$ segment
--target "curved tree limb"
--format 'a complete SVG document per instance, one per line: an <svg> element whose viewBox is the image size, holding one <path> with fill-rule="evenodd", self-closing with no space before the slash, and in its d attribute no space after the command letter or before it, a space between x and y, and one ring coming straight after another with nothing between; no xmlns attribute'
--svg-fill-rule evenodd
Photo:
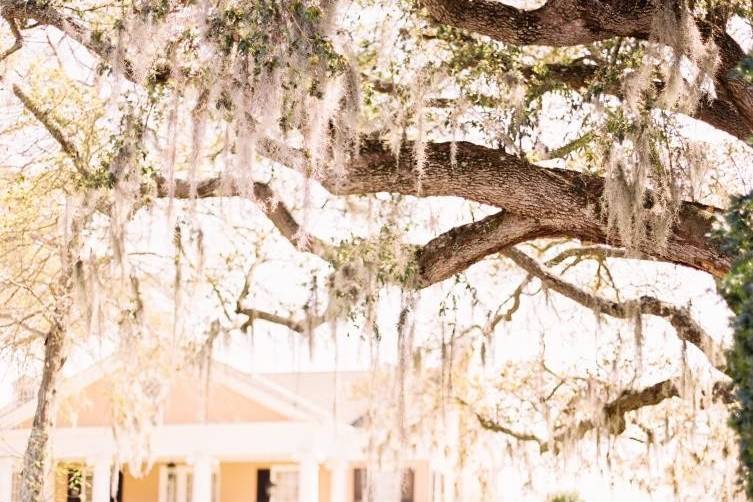
<svg viewBox="0 0 753 502"><path fill-rule="evenodd" d="M251 190L244 190L235 182L224 183L220 177L214 177L198 182L194 188L190 182L183 180L175 180L173 195L176 199L189 199L193 197L192 189L195 189L195 197L199 198L226 197L236 196L249 198L254 201L284 237L299 250L317 255L326 261L331 261L334 256L334 251L331 245L302 230L290 212L268 185L260 182L254 182ZM170 196L169 182L164 177L155 177L158 198L166 198Z"/></svg>
<svg viewBox="0 0 753 502"><path fill-rule="evenodd" d="M450 143L427 144L427 165L420 179L413 167L413 145L405 144L399 162L377 141L366 141L361 155L349 164L346 178L319 180L334 194L363 194L383 191L422 196L439 195L458 196L499 207L518 217L544 223L540 237L555 235L620 246L619 238L607 233L603 220L601 201L604 179L567 170L545 169L499 151L468 143L457 143L457 164L451 162ZM600 36L628 35L645 38L656 10L656 2L629 2L585 0L551 0L543 7L534 11L523 11L492 1L465 1L427 0L426 5L431 12L449 16L444 22L456 21L468 29L484 28L485 23L499 24L497 36L503 41L508 34L501 31L515 29L542 34L544 29L556 28L554 35L569 32L559 23L564 15L578 24L592 19L594 24L571 30L569 37L587 37L567 42L584 44L597 28ZM696 268L721 277L729 267L730 259L706 236L714 219L714 208L683 202L677 222L664 250L647 245L637 250L655 258ZM95 36L80 23L61 15L49 6L15 0L2 0L3 13L15 18L33 17L42 23L57 27L103 58L111 57L112 45ZM305 157L295 150L270 140L262 140L258 146L260 154L306 173ZM726 47L725 65L729 66L740 54L736 44L719 34ZM507 26L496 17L506 15L513 25ZM544 38L531 38L542 43L555 41ZM516 23L531 24L530 29Z"/></svg>
<svg viewBox="0 0 753 502"><path fill-rule="evenodd" d="M543 6L533 10L520 9L492 0L422 0L422 4L435 21L491 37L496 40L516 45L540 45L560 47L587 44L619 36L635 36L645 39L649 35L653 19L661 4L659 0L639 1L611 0L549 0Z"/></svg>
<svg viewBox="0 0 753 502"><path fill-rule="evenodd" d="M414 146L409 142L404 145L398 160L380 141L364 141L361 155L351 162L344 177L320 180L323 186L336 195L362 194L388 192L419 196L456 196L501 208L536 230L535 237L565 237L622 247L619 237L608 232L605 223L603 202L604 178L569 170L540 167L505 152L466 142L455 143L457 162L451 162L451 142L426 144L426 161L421 173L417 172L413 158ZM708 235L719 209L690 202L683 202L666 246L661 249L647 243L639 245L637 251L653 258L695 268L719 277L729 269L730 259ZM501 217L487 221L495 224L481 227L486 233L507 222ZM471 233L478 227L473 224L456 229L456 236ZM494 248L484 241L489 250Z"/></svg>
<svg viewBox="0 0 753 502"><path fill-rule="evenodd" d="M586 307L615 318L626 319L633 317L638 313L652 315L665 318L676 330L678 338L694 345L705 355L713 366L724 373L725 367L724 352L717 342L706 333L703 329L692 317L687 309L683 309L649 296L643 296L636 300L618 302L602 298L587 292L558 277L542 268L537 262L525 254L513 248L508 248L501 253L529 274L535 276L547 287Z"/></svg>

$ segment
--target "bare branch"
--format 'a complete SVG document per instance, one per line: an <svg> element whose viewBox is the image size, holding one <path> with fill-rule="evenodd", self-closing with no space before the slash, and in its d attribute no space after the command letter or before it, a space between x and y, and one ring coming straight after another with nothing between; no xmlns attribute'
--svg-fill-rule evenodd
<svg viewBox="0 0 753 502"><path fill-rule="evenodd" d="M0 54L0 61L2 61L14 53L21 49L23 43L23 39L22 35L14 18L7 16L3 16L9 25L12 33L14 37L14 44L8 49Z"/></svg>
<svg viewBox="0 0 753 502"><path fill-rule="evenodd" d="M51 111L43 111L18 85L13 84L12 88L13 92L26 108L44 127L57 142L63 151L72 161L79 174L86 176L89 174L76 148L61 129L54 121L51 117Z"/></svg>
<svg viewBox="0 0 753 502"><path fill-rule="evenodd" d="M104 60L109 61L115 49L113 45L101 36L95 36L94 32L73 16L65 15L57 10L48 2L41 2L21 0L3 0L0 4L0 10L3 16L19 20L31 18L36 19L38 25L52 26L64 33ZM125 62L126 76L130 78L130 73L127 69L131 66Z"/></svg>
<svg viewBox="0 0 753 502"><path fill-rule="evenodd" d="M331 261L334 256L334 251L331 245L302 230L290 212L267 184L257 182L253 184L253 200L286 239L297 248L302 251L314 254L327 261ZM243 190L235 181L224 184L220 176L199 181L194 188L187 180L175 180L173 195L176 199L191 199L195 187L195 197L200 198L225 197L245 197L250 198L251 194ZM157 189L157 196L163 198L170 196L169 182L161 176L155 178Z"/></svg>
<svg viewBox="0 0 753 502"><path fill-rule="evenodd" d="M546 262L547 266L555 266L570 258L575 258L575 264L585 259L594 259L603 260L607 258L636 258L645 259L641 257L635 257L629 254L627 250L605 246L595 245L597 246L585 246L570 248L563 251Z"/></svg>
<svg viewBox="0 0 753 502"><path fill-rule="evenodd" d="M323 324L326 319L322 316L316 316L310 319L302 320L295 320L291 318L282 316L257 309L249 308L241 308L237 312L247 316L248 320L242 325L241 329L245 331L257 320L261 320L286 327L292 331L303 334L309 332Z"/></svg>
<svg viewBox="0 0 753 502"><path fill-rule="evenodd" d="M509 258L529 274L535 276L547 287L586 307L615 318L626 319L633 317L638 313L652 315L665 318L675 329L679 338L694 345L704 353L713 366L723 372L725 368L724 355L723 351L716 341L708 335L692 317L687 309L683 309L649 296L643 296L636 300L628 300L620 303L593 295L567 282L542 268L537 262L525 254L513 248L505 250L500 253Z"/></svg>
<svg viewBox="0 0 753 502"><path fill-rule="evenodd" d="M555 436L549 439L540 438L534 434L516 431L474 410L465 401L457 400L462 404L468 407L476 417L481 427L489 431L502 433L522 441L532 441L538 443L541 453L552 451L555 455L559 453L561 445L566 442L580 439L590 431L604 425L610 434L618 435L625 431L626 425L625 414L647 406L654 406L669 398L679 397L678 386L676 381L669 379L639 390L625 390L615 399L605 404L602 408L601 416L580 421L557 432Z"/></svg>

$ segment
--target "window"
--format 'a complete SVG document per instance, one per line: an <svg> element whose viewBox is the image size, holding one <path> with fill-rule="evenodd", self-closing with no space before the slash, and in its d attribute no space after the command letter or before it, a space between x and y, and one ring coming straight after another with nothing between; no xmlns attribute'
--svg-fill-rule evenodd
<svg viewBox="0 0 753 502"><path fill-rule="evenodd" d="M257 493L256 502L269 502L269 500L271 489L271 477L269 469L257 469Z"/></svg>
<svg viewBox="0 0 753 502"><path fill-rule="evenodd" d="M188 465L177 465L173 463L160 466L159 491L159 502L191 502L192 498L193 482L193 468ZM215 468L212 474L211 488L212 490L212 502L219 502L219 481L217 468Z"/></svg>
<svg viewBox="0 0 753 502"><path fill-rule="evenodd" d="M298 502L298 482L299 472L297 468L290 466L274 466L270 471L270 502Z"/></svg>
<svg viewBox="0 0 753 502"><path fill-rule="evenodd" d="M366 484L366 470L362 468L355 468L354 471L354 502L365 502Z"/></svg>
<svg viewBox="0 0 753 502"><path fill-rule="evenodd" d="M401 502L414 502L415 480L415 474L413 469L403 469L401 477Z"/></svg>
<svg viewBox="0 0 753 502"><path fill-rule="evenodd" d="M92 474L91 472L81 467L72 466L67 468L66 477L66 502L87 502L91 501Z"/></svg>
<svg viewBox="0 0 753 502"><path fill-rule="evenodd" d="M444 484L444 477L442 473L438 472L434 472L432 475L432 502L442 502L443 498Z"/></svg>
<svg viewBox="0 0 753 502"><path fill-rule="evenodd" d="M367 471L363 468L356 468L354 471L354 502L367 502L367 484L371 483L370 489L374 498L381 498L378 494L385 492L393 494L400 493L400 497L399 502L414 502L415 484L415 474L413 469L404 469L397 477L394 472L378 473L375 478L367 481ZM395 486L399 481L399 487Z"/></svg>

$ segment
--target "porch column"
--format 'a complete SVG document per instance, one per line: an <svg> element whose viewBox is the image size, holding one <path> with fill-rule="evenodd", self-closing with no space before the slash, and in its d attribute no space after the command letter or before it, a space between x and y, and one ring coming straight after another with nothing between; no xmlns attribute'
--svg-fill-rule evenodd
<svg viewBox="0 0 753 502"><path fill-rule="evenodd" d="M12 502L13 484L13 470L14 464L13 459L9 458L0 457L0 502Z"/></svg>
<svg viewBox="0 0 753 502"><path fill-rule="evenodd" d="M319 465L314 456L304 456L299 464L298 495L298 502L319 502Z"/></svg>
<svg viewBox="0 0 753 502"><path fill-rule="evenodd" d="M111 458L103 456L96 459L89 464L93 464L92 471L92 502L110 502L111 488Z"/></svg>
<svg viewBox="0 0 753 502"><path fill-rule="evenodd" d="M340 459L330 462L331 478L331 497L330 502L348 502L347 484L348 463Z"/></svg>
<svg viewBox="0 0 753 502"><path fill-rule="evenodd" d="M210 457L203 455L198 455L193 460L192 487L192 502L211 502L212 498L212 469L213 463Z"/></svg>

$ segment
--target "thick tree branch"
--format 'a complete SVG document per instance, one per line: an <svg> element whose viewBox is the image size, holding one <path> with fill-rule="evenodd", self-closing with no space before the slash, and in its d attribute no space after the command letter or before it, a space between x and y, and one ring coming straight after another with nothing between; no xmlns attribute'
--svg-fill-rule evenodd
<svg viewBox="0 0 753 502"><path fill-rule="evenodd" d="M692 317L687 309L683 309L649 296L643 296L636 300L618 302L602 298L587 292L573 285L544 269L534 260L525 254L513 248L509 248L501 252L529 274L538 278L544 286L557 292L584 306L609 316L621 319L628 319L638 314L646 314L664 318L672 325L680 339L694 345L703 352L713 366L721 371L725 370L725 362L723 350L719 346Z"/></svg>
<svg viewBox="0 0 753 502"><path fill-rule="evenodd" d="M362 194L384 191L423 196L444 195L463 197L502 208L520 220L529 219L541 226L536 237L563 236L620 246L618 238L606 232L601 204L604 179L571 171L541 168L499 151L467 143L458 143L458 164L450 162L450 143L428 145L427 151L428 162L420 178L413 167L413 145L406 144L398 162L379 142L365 142L363 154L349 165L346 179L323 179L321 183L334 194ZM665 249L656 249L650 246L638 250L655 258L696 268L720 276L729 268L729 259L706 237L714 217L714 209L690 203L683 203L673 232ZM633 28L650 22L653 3L638 2L554 0L541 9L527 13L496 2L444 2L437 0L431 3L451 9L451 15L458 15L458 6L471 9L501 9L514 17L535 16L534 22L541 28L541 22L554 19L559 23L562 12L575 8L578 15L570 18L582 21L592 14L605 15L622 26L626 16L632 20ZM3 6L6 14L12 11L22 18L30 17L59 28L102 57L110 57L113 48L76 22L61 15L47 6L34 3L5 0ZM305 160L300 152L270 140L263 140L258 144L259 153L307 174ZM274 211L275 205L266 204L267 212L286 237L299 234L287 210ZM568 32L560 25L556 25L557 33ZM210 182L205 193L215 193ZM495 249L487 240L484 244L489 249ZM476 14L468 12L469 20Z"/></svg>
<svg viewBox="0 0 753 502"><path fill-rule="evenodd" d="M311 319L297 320L253 308L241 308L237 312L248 317L247 321L240 328L245 331L257 320L261 320L286 327L292 331L302 334L309 332L326 322L324 316L317 316Z"/></svg>
<svg viewBox="0 0 753 502"><path fill-rule="evenodd" d="M694 111L690 116L715 128L725 132L743 141L748 141L753 135L753 128L750 121L738 109L734 102L727 97L727 93L723 92L717 96L703 96ZM587 88L604 68L597 65L580 60L567 64L552 64L544 66L544 72L547 78L560 83L574 90L579 90ZM617 80L607 81L602 91L607 94L623 99L624 95L622 85ZM523 68L523 75L529 79L533 77L535 72L530 68ZM665 86L665 82L655 81L654 85L657 92L661 92ZM723 77L721 82L725 82L730 70L718 74L717 78ZM741 52L736 54L741 58L744 56ZM728 58L734 60L735 55Z"/></svg>
<svg viewBox="0 0 753 502"><path fill-rule="evenodd" d="M621 36L647 40L653 35L660 37L664 34L652 34L654 19L663 8L675 8L672 3L661 0L549 0L544 6L530 11L514 8L492 0L423 0L423 4L435 21L490 37L496 40L515 45L542 45L556 47L582 45ZM712 39L719 50L721 62L715 76L717 96L712 100L700 103L695 115L699 119L744 141L750 140L753 132L753 87L737 74L736 68L746 55L725 29L724 25L715 24L703 19L695 19L696 24L704 37ZM561 76L566 84L571 77L577 81L579 75L573 70L567 70Z"/></svg>
<svg viewBox="0 0 753 502"><path fill-rule="evenodd" d="M545 236L550 237L565 235L545 220L536 220L519 216L503 210L482 220L455 228L431 240L417 251L417 261L419 268L419 276L416 287L425 287L443 280L463 271L473 264L492 254L499 252L510 246Z"/></svg>
<svg viewBox="0 0 753 502"><path fill-rule="evenodd" d="M529 231L537 237L565 237L622 247L618 236L606 230L603 202L604 178L568 170L543 168L501 151L465 142L456 142L456 162L451 162L451 143L434 143L426 146L426 161L420 174L415 168L413 144L406 143L397 159L379 141L365 141L360 156L347 166L347 176L319 180L331 193L339 195L389 192L420 196L455 196L503 208L509 215L485 220L488 225L472 224L457 228L451 236L458 242L472 243L471 234L482 239L480 246L495 251L488 235L515 218L519 236ZM636 251L656 259L684 265L721 276L729 269L730 259L708 235L719 209L685 201L680 207L678 217L664 248L642 243ZM452 246L456 252L461 244Z"/></svg>
<svg viewBox="0 0 753 502"><path fill-rule="evenodd" d="M541 45L557 47L587 44L619 36L634 36L645 39L649 35L653 18L659 7L660 1L612 0L549 0L541 7L534 10L523 10L492 0L421 0L431 16L437 22L491 37L497 40L515 45Z"/></svg>
<svg viewBox="0 0 753 502"><path fill-rule="evenodd" d="M571 171L541 168L503 152L467 143L457 143L457 165L450 163L450 143L430 144L427 148L427 162L420 177L421 191L418 190L419 176L412 163L413 148L409 144L404 147L399 163L379 142L366 142L361 156L349 164L347 176L334 179L321 179L321 183L334 194L362 194L380 192L395 192L420 196L441 195L462 197L503 208L499 213L479 221L458 227L432 240L416 251L419 273L414 286L424 287L448 278L487 256L512 245L538 238L566 237L620 246L618 238L607 233L601 212L603 179ZM720 276L729 266L729 258L705 235L710 231L716 209L692 203L684 203L667 246L662 249L647 245L638 250L647 257L686 265ZM334 256L331 246L312 236L296 239L302 235L298 225L284 206L275 202L267 185L256 183L254 187L255 198L263 202L260 206L285 237L293 243L308 243L305 249L329 260ZM196 197L245 196L238 186L223 187L219 177L197 183ZM270 145L264 153L278 161L282 157L302 169L297 150ZM190 198L190 183L176 180L175 198ZM169 194L167 182L161 178L157 182L158 196L165 197Z"/></svg>

